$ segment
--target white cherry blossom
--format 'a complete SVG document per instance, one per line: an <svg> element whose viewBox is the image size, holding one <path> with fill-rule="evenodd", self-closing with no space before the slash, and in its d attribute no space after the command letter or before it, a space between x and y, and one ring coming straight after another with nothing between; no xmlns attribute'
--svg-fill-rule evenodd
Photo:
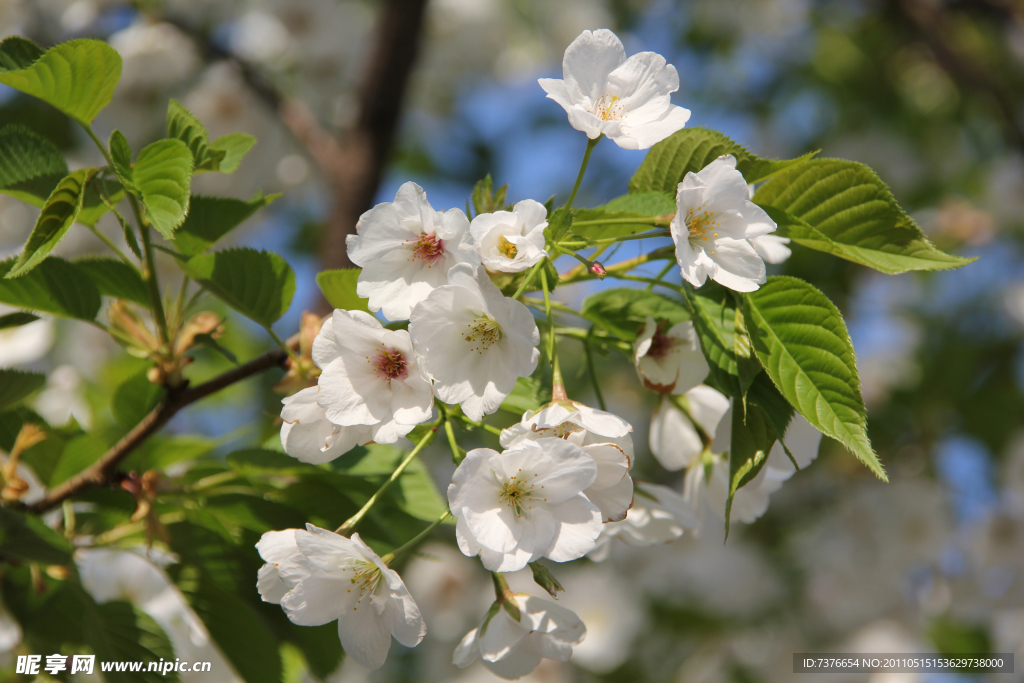
<svg viewBox="0 0 1024 683"><path fill-rule="evenodd" d="M516 203L512 211L500 211L480 214L474 218L470 226L470 231L477 254L482 264L489 269L504 272L520 272L533 266L545 257L545 243L544 230L547 226L547 212L544 206L535 200L527 199Z"/></svg>
<svg viewBox="0 0 1024 683"><path fill-rule="evenodd" d="M570 124L593 140L603 134L625 149L646 149L684 127L690 115L689 110L671 104L670 95L680 89L677 70L656 52L642 52L627 58L622 43L611 30L600 29L595 31L584 30L566 49L563 60L563 79L540 79L539 83L551 98L566 110Z"/></svg>
<svg viewBox="0 0 1024 683"><path fill-rule="evenodd" d="M51 319L43 318L26 324L0 330L0 367L10 367L32 363L45 356L53 346L55 338L55 322ZM0 316L6 315L18 311L0 303Z"/></svg>
<svg viewBox="0 0 1024 683"><path fill-rule="evenodd" d="M696 427L701 429L706 437L714 438L719 424L729 408L729 399L716 390L704 385L698 385L679 398L664 396L658 409L652 417L649 433L649 447L660 464L669 471L677 471L689 467L704 450L704 443ZM688 416L673 401L679 401L687 408ZM723 452L716 441L713 452Z"/></svg>
<svg viewBox="0 0 1024 683"><path fill-rule="evenodd" d="M573 646L580 644L585 638L586 628L575 613L548 600L523 594L515 594L514 598L520 611L520 621L515 621L503 607L492 608L479 627L467 633L454 652L453 663L460 668L465 668L480 658L486 668L496 675L509 680L521 678L534 670L543 658L566 662L572 655Z"/></svg>
<svg viewBox="0 0 1024 683"><path fill-rule="evenodd" d="M767 279L764 261L748 240L774 232L777 226L762 209L750 201L746 182L736 168L736 158L731 155L723 155L697 173L689 172L678 186L676 200L677 212L670 225L671 236L676 246L676 256L683 278L698 288L709 278L728 288L743 292L755 291Z"/></svg>
<svg viewBox="0 0 1024 683"><path fill-rule="evenodd" d="M613 539L618 539L632 547L647 547L670 542L681 537L687 529L696 530L700 525L700 520L690 503L674 490L665 486L638 481L633 504L624 520L603 525L595 547L587 556L592 560L599 562L605 560L610 553Z"/></svg>
<svg viewBox="0 0 1024 683"><path fill-rule="evenodd" d="M597 479L598 471L594 460L578 446L559 438L546 438L536 441L524 440L502 453L484 447L470 451L455 472L447 490L451 512L457 519L456 536L460 549L468 556L479 555L484 566L491 571L506 572L516 571L543 556L559 562L577 559L591 550L600 531L602 518L601 511L582 493Z"/></svg>
<svg viewBox="0 0 1024 683"><path fill-rule="evenodd" d="M469 222L462 210L456 208L443 212L433 210L423 189L413 182L406 182L399 189L393 202L379 204L361 216L356 227L357 234L347 237L348 254L351 261L362 268L357 281L357 295L368 298L370 311L381 311L390 320L407 319L413 307L428 296L434 289L447 283L447 273L453 265L464 262L477 263L477 258L469 238Z"/></svg>
<svg viewBox="0 0 1024 683"><path fill-rule="evenodd" d="M306 528L266 532L256 546L266 563L259 571L257 587L264 601L281 605L290 620L297 625L317 626L337 620L340 641L347 655L362 666L375 670L384 664L393 637L407 647L415 647L426 633L426 627L419 610L399 575L392 569L354 533L350 538L307 524Z"/></svg>
<svg viewBox="0 0 1024 683"><path fill-rule="evenodd" d="M331 461L356 447L372 440L372 428L366 424L346 427L334 424L328 420L324 408L317 403L319 387L309 387L283 399L281 441L286 453L305 463L319 464Z"/></svg>
<svg viewBox="0 0 1024 683"><path fill-rule="evenodd" d="M484 268L460 263L449 271L449 284L436 289L414 309L410 318L409 330L420 364L434 383L434 392L443 402L460 405L467 416L478 422L484 415L495 412L512 390L518 377L532 375L539 361L539 331L532 315L523 304L502 294L490 280Z"/></svg>
<svg viewBox="0 0 1024 683"><path fill-rule="evenodd" d="M318 380L319 390L317 400L331 423L345 427L364 425L372 427L372 440L381 443L393 443L431 416L433 407L430 383L423 374L414 353L409 333L403 330L388 330L374 317L362 311L346 311L337 309L330 320L325 321L313 343L312 358L322 372ZM359 434L345 438L362 438Z"/></svg>
<svg viewBox="0 0 1024 683"><path fill-rule="evenodd" d="M667 329L665 323L657 323L651 316L647 316L645 323L633 345L635 368L646 389L665 394L682 394L701 383L707 376L709 369L700 347L691 321L682 321Z"/></svg>
<svg viewBox="0 0 1024 683"><path fill-rule="evenodd" d="M554 437L561 438L582 448L595 462L598 473L594 483L585 490L583 494L601 510L603 521L608 522L623 520L633 501L633 483L629 473L634 455L632 440L628 433L633 429L626 421L612 414L566 399L553 402L541 410L525 414L521 422L502 431L500 441L503 447L510 448L523 441Z"/></svg>

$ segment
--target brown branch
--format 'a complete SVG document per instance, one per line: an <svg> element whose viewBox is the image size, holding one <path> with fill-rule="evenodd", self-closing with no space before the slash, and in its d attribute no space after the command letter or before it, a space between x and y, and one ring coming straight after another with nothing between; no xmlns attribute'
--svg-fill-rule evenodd
<svg viewBox="0 0 1024 683"><path fill-rule="evenodd" d="M362 80L357 119L340 140L322 126L306 103L284 95L254 67L222 48L184 19L171 17L166 19L195 39L208 58L233 61L247 85L280 119L317 165L330 193L330 212L324 227L320 247L321 263L324 268L350 267L346 246L346 237L354 232L359 216L371 207L391 152L410 76L419 48L427 0L386 0L382 3L373 51Z"/></svg>
<svg viewBox="0 0 1024 683"><path fill-rule="evenodd" d="M273 367L281 366L288 357L283 349L275 349L195 387L186 387L170 392L166 398L111 448L94 464L47 493L46 497L36 503L25 507L32 512L41 513L58 505L67 499L90 488L107 485L112 482L118 465L148 438L162 428L174 415L187 406L240 381ZM297 346L297 336L288 343Z"/></svg>
<svg viewBox="0 0 1024 683"><path fill-rule="evenodd" d="M939 4L917 0L896 0L895 8L917 31L934 55L939 66L962 88L975 91L987 96L995 106L1003 120L1003 126L1007 140L1019 150L1024 150L1024 132L1018 119L1017 102L991 77L985 67L976 63L971 57L956 49L949 37L951 32L948 17Z"/></svg>

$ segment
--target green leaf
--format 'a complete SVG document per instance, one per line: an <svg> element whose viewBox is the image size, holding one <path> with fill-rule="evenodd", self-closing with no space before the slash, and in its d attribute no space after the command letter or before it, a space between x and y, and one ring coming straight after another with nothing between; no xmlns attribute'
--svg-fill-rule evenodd
<svg viewBox="0 0 1024 683"><path fill-rule="evenodd" d="M340 269L322 271L317 275L316 280L321 292L333 308L345 310L357 310L368 312L368 299L359 297L356 292L357 280L361 270L357 268L342 268Z"/></svg>
<svg viewBox="0 0 1024 683"><path fill-rule="evenodd" d="M754 198L780 226L779 235L789 237L796 243L891 274L915 270L937 270L957 268L976 260L945 254L931 244L914 221L900 208L889 189L873 170L860 163L837 159L816 159L783 171L759 188Z"/></svg>
<svg viewBox="0 0 1024 683"><path fill-rule="evenodd" d="M159 660L172 661L175 655L170 639L154 619L137 607L128 602L116 600L98 604L83 590L79 589L84 607L84 633L86 641L95 653L98 661L139 661L148 663ZM140 672L125 672L109 671L102 674L107 683L133 683L141 681L149 683L178 680L177 672L170 671L166 673L144 670ZM99 663L94 669L98 672Z"/></svg>
<svg viewBox="0 0 1024 683"><path fill-rule="evenodd" d="M279 256L272 253L246 248L237 248L193 257L182 265L184 271L212 293L239 312L264 326L270 326L287 311L295 291L295 276L289 265Z"/></svg>
<svg viewBox="0 0 1024 683"><path fill-rule="evenodd" d="M0 316L0 330L16 328L30 323L40 319L39 317L29 313L23 312L15 312Z"/></svg>
<svg viewBox="0 0 1024 683"><path fill-rule="evenodd" d="M631 212L614 212L599 208L594 209L578 209L573 211L573 219L569 230L571 234L592 240L626 236L657 229L650 221L648 215Z"/></svg>
<svg viewBox="0 0 1024 683"><path fill-rule="evenodd" d="M119 259L99 256L86 256L72 262L89 277L96 285L102 295L128 300L147 307L151 304L148 290L138 271Z"/></svg>
<svg viewBox="0 0 1024 683"><path fill-rule="evenodd" d="M56 186L69 173L63 157L53 143L22 126L10 125L0 129L0 192L1 192L41 208Z"/></svg>
<svg viewBox="0 0 1024 683"><path fill-rule="evenodd" d="M433 521L445 511L447 503L438 491L427 467L421 460L414 460L405 470L394 486L389 489L388 496L394 499L399 509L411 516L422 521ZM367 477L372 476L389 477L407 454L392 446L374 444L366 447L368 454L344 470L347 474Z"/></svg>
<svg viewBox="0 0 1024 683"><path fill-rule="evenodd" d="M541 383L539 379L534 377L518 377L512 391L501 404L500 408L517 416L521 416L526 412L539 410L544 401L541 390Z"/></svg>
<svg viewBox="0 0 1024 683"><path fill-rule="evenodd" d="M14 266L6 273L5 278L16 278L28 272L45 259L61 240L73 224L82 206L86 184L98 170L90 168L73 172L60 181L48 198L22 252Z"/></svg>
<svg viewBox="0 0 1024 683"><path fill-rule="evenodd" d="M623 339L632 342L649 315L657 321L668 321L671 325L691 318L690 314L682 303L654 292L627 288L619 288L601 291L587 298L583 303L581 310L583 317L603 327Z"/></svg>
<svg viewBox="0 0 1024 683"><path fill-rule="evenodd" d="M124 198L125 190L121 183L116 178L106 177L101 180L95 178L87 185L82 207L77 218L78 223L89 226L94 226L98 221L109 209L107 203L103 199L98 188L102 187L104 193L111 206L115 206Z"/></svg>
<svg viewBox="0 0 1024 683"><path fill-rule="evenodd" d="M45 260L30 272L16 279L0 278L0 302L32 311L48 313L53 315L90 321L94 319L100 308L101 300L98 288L84 272L72 263L56 257L52 257ZM4 275L14 266L14 258L0 262L0 276Z"/></svg>
<svg viewBox="0 0 1024 683"><path fill-rule="evenodd" d="M131 161L131 151L130 146L125 137L119 130L114 130L111 135L109 141L109 149L115 172L122 185L126 188L134 189L134 173Z"/></svg>
<svg viewBox="0 0 1024 683"><path fill-rule="evenodd" d="M72 40L58 45L40 54L39 48L22 38L9 38L0 42L0 83L43 100L82 124L90 124L98 113L109 103L121 74L122 61L120 55L103 41L87 39Z"/></svg>
<svg viewBox="0 0 1024 683"><path fill-rule="evenodd" d="M597 208L610 212L623 212L632 213L644 216L657 216L674 215L676 211L676 205L674 195L658 191L651 191L622 195Z"/></svg>
<svg viewBox="0 0 1024 683"><path fill-rule="evenodd" d="M808 283L792 277L771 277L760 289L745 296L744 313L753 348L766 371L780 392L809 422L826 435L838 440L881 479L887 481L884 470L872 448L867 433L867 421L853 347L840 312L825 295Z"/></svg>
<svg viewBox="0 0 1024 683"><path fill-rule="evenodd" d="M93 464L102 457L107 450L107 446L104 440L95 435L89 434L82 434L70 440L65 444L62 452L50 477L49 486L53 488L74 476Z"/></svg>
<svg viewBox="0 0 1024 683"><path fill-rule="evenodd" d="M739 405L734 403L732 411L731 438L729 457L729 488L725 508L725 537L729 536L731 508L736 491L756 477L765 463L772 447L776 440L776 435L770 423L761 411L755 407L749 407L745 414Z"/></svg>
<svg viewBox="0 0 1024 683"><path fill-rule="evenodd" d="M204 583L196 589L188 590L183 586L183 592L206 627L211 637L228 660L246 683L280 683L282 667L278 644L260 616L249 604L232 594Z"/></svg>
<svg viewBox="0 0 1024 683"><path fill-rule="evenodd" d="M248 201L230 198L195 195L191 197L188 215L175 235L175 246L182 255L191 257L204 251L263 207L274 201L281 194L274 194L267 196L257 193Z"/></svg>
<svg viewBox="0 0 1024 683"><path fill-rule="evenodd" d="M200 121L178 102L172 99L169 103L166 117L167 137L180 140L187 145L193 157L195 173L216 171L226 154L226 150L218 150L212 149L209 143L206 130Z"/></svg>
<svg viewBox="0 0 1024 683"><path fill-rule="evenodd" d="M150 223L167 239L173 239L175 230L182 224L189 210L190 184L193 167L192 155L187 146L179 140L159 140L142 149L133 167L133 181L143 200Z"/></svg>
<svg viewBox="0 0 1024 683"><path fill-rule="evenodd" d="M476 215L504 210L506 206L507 184L503 185L496 190L493 187L493 181L489 173L482 180L478 181L473 190L471 196L472 204Z"/></svg>
<svg viewBox="0 0 1024 683"><path fill-rule="evenodd" d="M697 172L722 155L731 154L737 158L737 166L747 183L759 182L785 169L796 166L814 156L818 152L811 152L793 160L774 160L758 158L743 147L719 132L701 127L682 129L652 147L629 183L629 193L635 193L655 191L665 193L674 198L679 184L688 172Z"/></svg>
<svg viewBox="0 0 1024 683"><path fill-rule="evenodd" d="M45 385L46 379L45 374L4 368L0 368L0 411L6 410Z"/></svg>
<svg viewBox="0 0 1024 683"><path fill-rule="evenodd" d="M236 170L245 156L257 142L256 138L248 134L235 132L222 136L213 141L210 145L211 151L223 151L225 155L218 165L217 171L226 174L231 174Z"/></svg>
<svg viewBox="0 0 1024 683"><path fill-rule="evenodd" d="M693 324L706 359L711 370L709 377L716 388L730 396L739 395L738 382L739 368L735 353L735 310L728 290L714 283L708 283L696 291L686 285L685 289L687 303L692 315Z"/></svg>
<svg viewBox="0 0 1024 683"><path fill-rule="evenodd" d="M0 559L7 561L39 562L47 564L69 565L73 563L70 547L65 539L47 526L37 517L22 514L6 508L0 508Z"/></svg>
<svg viewBox="0 0 1024 683"><path fill-rule="evenodd" d="M166 390L162 387L153 383L148 380L146 370L134 375L118 386L113 395L111 406L114 417L117 422L123 429L128 430L137 424L162 401L166 394Z"/></svg>

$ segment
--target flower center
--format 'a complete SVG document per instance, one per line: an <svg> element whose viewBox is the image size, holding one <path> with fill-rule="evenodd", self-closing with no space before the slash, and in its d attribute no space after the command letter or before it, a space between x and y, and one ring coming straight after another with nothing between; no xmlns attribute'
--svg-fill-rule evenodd
<svg viewBox="0 0 1024 683"><path fill-rule="evenodd" d="M646 355L655 359L661 359L670 354L678 343L678 339L673 338L659 330L654 335Z"/></svg>
<svg viewBox="0 0 1024 683"><path fill-rule="evenodd" d="M372 365L377 376L385 379L389 381L397 379L403 379L408 375L407 366L407 362L404 355L399 351L394 350L381 345L380 349L376 355L367 359Z"/></svg>
<svg viewBox="0 0 1024 683"><path fill-rule="evenodd" d="M626 112L620 97L608 94L605 94L596 101L592 113L605 121L621 119L625 116Z"/></svg>
<svg viewBox="0 0 1024 683"><path fill-rule="evenodd" d="M539 428L533 424L531 428L534 433L543 434L543 437L558 438L566 439L571 434L584 429L584 428L572 422L566 421L552 428Z"/></svg>
<svg viewBox="0 0 1024 683"><path fill-rule="evenodd" d="M514 512L517 517L522 517L531 506L528 503L532 496L535 485L528 484L525 478L521 478L521 469L519 474L512 477L502 485L499 500L509 506ZM534 473L534 477L539 476Z"/></svg>
<svg viewBox="0 0 1024 683"><path fill-rule="evenodd" d="M507 258L511 260L515 258L517 254L517 247L504 236L502 234L499 238L498 250Z"/></svg>
<svg viewBox="0 0 1024 683"><path fill-rule="evenodd" d="M469 331L465 334L464 339L472 345L470 350L480 353L487 350L493 345L498 342L503 338L503 333L501 328L495 320L486 314L483 314L468 325Z"/></svg>
<svg viewBox="0 0 1024 683"><path fill-rule="evenodd" d="M361 597L368 593L372 594L376 589L382 578L382 573L379 567L372 562L360 561L355 564L352 578L350 579L351 583L358 586Z"/></svg>
<svg viewBox="0 0 1024 683"><path fill-rule="evenodd" d="M429 263L428 267L444 256L445 252L444 243L436 234L422 233L414 243L413 258Z"/></svg>
<svg viewBox="0 0 1024 683"><path fill-rule="evenodd" d="M710 230L716 238L719 234L712 232L720 223L714 219L714 211L704 211L704 205L695 208L688 209L685 220L685 224L688 229L691 241L698 238L703 241L707 241L710 239L704 234Z"/></svg>

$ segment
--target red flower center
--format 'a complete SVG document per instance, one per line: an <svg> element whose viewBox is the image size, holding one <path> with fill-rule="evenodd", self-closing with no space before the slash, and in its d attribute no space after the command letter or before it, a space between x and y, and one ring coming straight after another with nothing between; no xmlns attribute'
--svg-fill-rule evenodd
<svg viewBox="0 0 1024 683"><path fill-rule="evenodd" d="M659 360L671 353L678 341L663 332L659 327L658 331L654 335L647 353L648 356Z"/></svg>
<svg viewBox="0 0 1024 683"><path fill-rule="evenodd" d="M370 360L374 366L375 371L378 377L382 377L390 381L396 379L404 379L407 375L407 362L404 355L400 352L382 346L377 355Z"/></svg>
<svg viewBox="0 0 1024 683"><path fill-rule="evenodd" d="M421 260L431 265L439 259L445 254L444 242L435 234L430 234L424 233L415 241L413 253L414 258Z"/></svg>

